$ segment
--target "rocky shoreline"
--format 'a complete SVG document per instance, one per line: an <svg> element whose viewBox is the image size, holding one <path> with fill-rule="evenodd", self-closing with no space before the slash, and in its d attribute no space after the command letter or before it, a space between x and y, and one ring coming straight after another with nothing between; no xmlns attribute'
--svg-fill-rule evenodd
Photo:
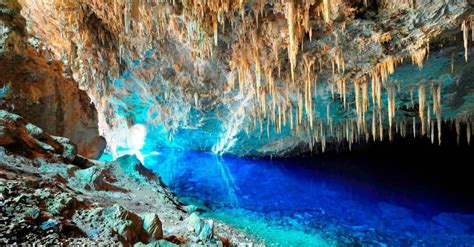
<svg viewBox="0 0 474 247"><path fill-rule="evenodd" d="M51 136L32 124L26 122L21 116L1 110L0 118L0 245L28 244L39 245L92 245L155 246L194 245L213 246L244 246L261 245L256 241L251 239L244 233L216 220L201 218L188 207L182 204L157 175L147 169L133 156L124 156L113 162L103 162L88 160L77 154L76 147L66 138Z"/></svg>

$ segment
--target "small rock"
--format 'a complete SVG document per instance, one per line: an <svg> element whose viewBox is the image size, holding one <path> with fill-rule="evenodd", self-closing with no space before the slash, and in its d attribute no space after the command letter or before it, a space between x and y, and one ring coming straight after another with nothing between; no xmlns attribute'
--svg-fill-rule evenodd
<svg viewBox="0 0 474 247"><path fill-rule="evenodd" d="M187 230L196 234L194 235L199 235L199 234L201 231L202 225L202 221L198 215L194 213L187 218Z"/></svg>
<svg viewBox="0 0 474 247"><path fill-rule="evenodd" d="M46 231L47 230L48 230L55 227L58 223L56 220L50 219L46 221L41 224L41 229Z"/></svg>
<svg viewBox="0 0 474 247"><path fill-rule="evenodd" d="M213 220L209 220L205 221L201 231L199 235L199 239L203 241L205 241L211 239L213 234L213 228L214 224Z"/></svg>

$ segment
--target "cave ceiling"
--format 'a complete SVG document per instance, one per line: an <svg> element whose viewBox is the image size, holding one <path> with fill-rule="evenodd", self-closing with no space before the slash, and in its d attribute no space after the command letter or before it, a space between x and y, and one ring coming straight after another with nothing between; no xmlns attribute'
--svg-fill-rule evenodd
<svg viewBox="0 0 474 247"><path fill-rule="evenodd" d="M171 147L248 155L282 155L297 149L322 151L328 143L351 143L391 138L395 135L423 135L435 142L441 142L441 122L446 121L465 126L463 130L470 139L474 104L474 83L471 47L474 41L474 2L470 0L448 1L372 0L237 0L18 0L30 35L29 42L47 57L64 62L64 71L76 80L92 99L99 112L100 129L112 151L122 147L131 125L139 123L148 126L150 143L155 147Z"/></svg>

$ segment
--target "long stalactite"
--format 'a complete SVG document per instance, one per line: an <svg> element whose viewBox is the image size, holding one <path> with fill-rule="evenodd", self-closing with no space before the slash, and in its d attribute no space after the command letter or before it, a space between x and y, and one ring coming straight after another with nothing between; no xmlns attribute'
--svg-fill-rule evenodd
<svg viewBox="0 0 474 247"><path fill-rule="evenodd" d="M165 100L189 101L188 108L202 108L204 103L220 97L233 97L235 101L242 101L243 95L251 97L244 106L245 117L251 125L248 129L267 133L267 138L282 133L287 128L294 136L304 136L313 149L316 139L325 143L330 139L344 139L350 143L370 138L381 140L386 132L391 140L393 127L400 123L413 122L412 117L398 119L397 91L390 78L398 66L409 60L421 69L430 52L430 38L440 31L436 25L423 27L412 35L400 29L384 30L383 25L359 23L348 28L360 11L350 1L310 0L304 1L282 0L235 1L227 0L149 0L145 1L53 0L21 1L29 14L45 9L53 9L59 24L50 33L39 25L45 17L31 16L32 28L41 33L58 59L65 53L67 58L65 62L92 97L103 116L101 120L104 131L117 124L104 117L112 114L107 92L111 87L108 82L123 75L122 67L131 66L133 58L145 59L148 51L183 48L182 57L190 58L191 62L173 61L171 66L176 79L175 89L163 92ZM432 86L432 110L427 103L425 88L433 82L424 82L418 86L418 120L421 129L417 132L415 123L412 131L432 137L431 109L436 119L439 143L441 139L442 85ZM142 96L144 101L157 106L149 112L171 133L175 133L186 117L176 118L176 113L154 97ZM421 11L414 1L385 0L380 3L377 11L402 22L398 10L408 9L412 12ZM218 81L225 77L226 91L199 93L186 87L203 84L203 78ZM470 17L460 22L466 61L468 60L469 29L474 39L473 21ZM200 70L203 65L222 69L227 76L209 78ZM349 117L353 111L356 117L339 120L333 115L341 114L326 101L342 102L343 110ZM97 18L102 25L87 30L83 27L89 18ZM145 83L139 83L144 92L155 91L154 87ZM368 35L354 35L350 28L359 28ZM363 5L370 8L373 1L364 1ZM235 102L221 101L229 107ZM407 128L403 124L399 132L406 132ZM405 40L418 40L408 45ZM320 109L327 103L326 113ZM356 131L352 132L350 126L356 126ZM136 78L146 78L143 73ZM366 56L370 59L355 59ZM367 138L354 138L359 135ZM126 95L132 92L121 92Z"/></svg>

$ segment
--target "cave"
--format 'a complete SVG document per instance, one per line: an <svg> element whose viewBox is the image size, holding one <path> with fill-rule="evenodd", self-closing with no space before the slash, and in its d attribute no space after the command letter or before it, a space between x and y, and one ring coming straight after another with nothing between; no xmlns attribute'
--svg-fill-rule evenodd
<svg viewBox="0 0 474 247"><path fill-rule="evenodd" d="M0 0L0 246L36 245L43 246L356 246L474 246L473 122L474 118L474 0L109 0Z"/></svg>

